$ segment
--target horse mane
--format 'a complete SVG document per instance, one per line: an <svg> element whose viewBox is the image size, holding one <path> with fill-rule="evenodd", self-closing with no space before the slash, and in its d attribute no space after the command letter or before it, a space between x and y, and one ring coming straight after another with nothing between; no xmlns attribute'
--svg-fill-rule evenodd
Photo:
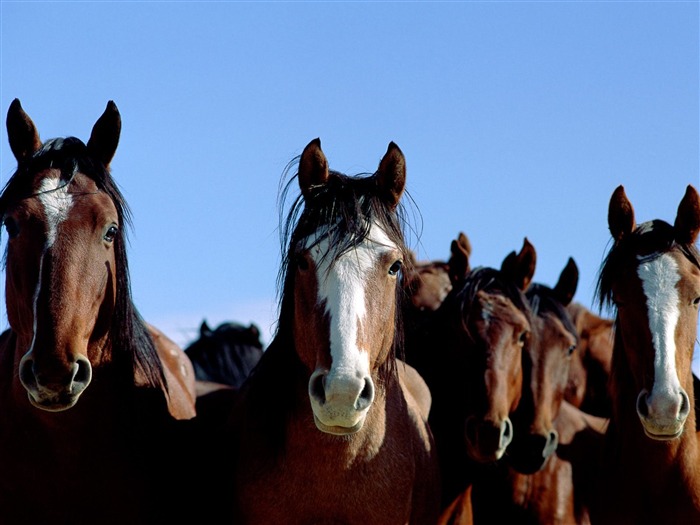
<svg viewBox="0 0 700 525"><path fill-rule="evenodd" d="M614 308L614 303L612 295L612 286L619 276L622 269L638 265L638 256L647 259L652 259L677 248L691 263L700 269L700 252L694 244L679 243L675 240L674 227L667 222L659 219L655 219L638 225L634 230L612 246L601 265L594 295L599 299L599 308L609 307Z"/></svg>
<svg viewBox="0 0 700 525"><path fill-rule="evenodd" d="M374 177L365 173L351 176L331 170L326 184L313 188L311 196L305 199L301 194L292 199L291 192L296 184L298 172L291 174L293 166L298 163L299 156L290 162L284 172L278 197L280 214L280 235L282 258L277 278L278 320L276 333L244 386L249 392L247 411L265 413L263 424L269 426L265 432L278 452L284 444L284 425L287 415L296 408L297 396L291 395L279 396L279 392L294 392L294 380L306 372L294 349L293 325L294 319L294 279L297 261L294 249L304 239L316 232L322 232L314 242L319 243L325 236L332 239L322 257L333 262L358 245L368 236L372 223L376 222L403 253L402 281L396 286L395 333L390 356L379 370L379 382L383 384L397 378L396 357L403 357L403 331L401 314L406 296L403 285L404 276L412 272L412 259L404 239L404 229L407 223L405 209L400 203L393 209L387 207L377 191ZM274 389L261 384L262 378L275 385Z"/></svg>
<svg viewBox="0 0 700 525"><path fill-rule="evenodd" d="M109 172L100 162L93 159L86 145L78 137L51 138L32 156L19 164L17 169L6 184L0 196L0 218L4 218L10 204L35 195L32 185L33 173L50 168L60 169L63 185L68 185L79 172L92 179L100 190L105 192L113 201L118 213L120 226L131 226L131 215L127 203ZM126 227L119 227L114 247L115 252L117 291L109 336L115 365L129 370L125 377L133 378L135 370L141 370L150 386L168 391L165 375L153 341L148 332L145 324L132 301L126 250ZM7 248L2 263L6 264Z"/></svg>
<svg viewBox="0 0 700 525"><path fill-rule="evenodd" d="M511 279L505 277L501 271L490 267L478 267L470 271L464 279L458 282L456 286L448 295L443 304L449 311L454 311L454 305L458 306L455 311L459 312L461 324L466 333L473 340L477 340L470 332L471 318L474 314L471 307L477 297L478 291L501 293L513 303L515 307L523 313L531 325L532 311L524 294Z"/></svg>
<svg viewBox="0 0 700 525"><path fill-rule="evenodd" d="M537 283L532 283L526 291L525 295L529 302L531 310L533 315L540 316L548 314L552 315L561 321L565 329L573 335L578 343L579 337L571 315L561 303L553 289L545 285Z"/></svg>

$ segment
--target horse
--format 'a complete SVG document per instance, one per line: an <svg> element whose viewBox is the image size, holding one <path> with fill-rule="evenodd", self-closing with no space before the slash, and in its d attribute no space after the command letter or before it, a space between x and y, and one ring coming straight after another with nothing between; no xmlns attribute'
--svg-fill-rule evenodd
<svg viewBox="0 0 700 525"><path fill-rule="evenodd" d="M506 452L505 460L481 477L472 490L474 524L497 523L579 523L575 513L573 485L571 466L561 461L556 455L560 429L568 441L572 441L570 419L559 416L567 383L569 366L577 343L576 329L566 309L573 299L578 283L578 267L570 257L555 286L551 288L541 283L531 283L525 294L533 314L533 334L523 354L524 381L521 400L513 415L513 439Z"/></svg>
<svg viewBox="0 0 700 525"><path fill-rule="evenodd" d="M224 384L235 388L239 388L259 361L263 353L263 345L261 341L259 328L254 324L247 326L234 322L225 322L220 324L214 329L210 328L205 319L200 326L198 338L187 345L184 351L192 363L196 380L200 382Z"/></svg>
<svg viewBox="0 0 700 525"><path fill-rule="evenodd" d="M34 123L15 98L7 113L8 141L19 166L0 194L0 213L7 236L5 293L9 327L0 339L0 523L176 523L190 521L188 506L178 501L176 506L167 491L188 478L188 460L180 448L190 435L190 421L195 417L193 368L180 348L159 330L143 321L131 298L124 229L129 225L129 210L109 170L120 136L121 116L112 100L94 125L88 144L72 136L42 142Z"/></svg>
<svg viewBox="0 0 700 525"><path fill-rule="evenodd" d="M568 386L565 395L567 401L587 413L606 418L610 416L611 402L608 390L613 342L613 320L599 316L579 302L573 302L566 307L574 323L579 340L576 351L572 356L569 372Z"/></svg>
<svg viewBox="0 0 700 525"><path fill-rule="evenodd" d="M506 258L501 268L481 267L470 269L466 251L459 250L453 240L452 249L453 268L462 268L466 274L454 280L455 285L436 312L429 326L419 332L407 330L406 339L408 364L413 364L429 386L432 396L432 404L429 421L434 434L440 460L442 485L441 506L443 516L452 502L471 487L478 475L479 464L495 462L502 458L513 434L512 424L509 418L520 400L522 384L522 353L530 332L530 313L524 293L534 273L536 254L533 246L525 239L521 253Z"/></svg>
<svg viewBox="0 0 700 525"><path fill-rule="evenodd" d="M524 384L521 400L513 416L514 438L508 450L508 464L520 473L529 474L539 471L557 447L558 436L553 423L558 413L567 384L571 359L578 342L576 329L566 309L572 300L577 288L579 273L575 261L570 257L555 286L551 288L541 283L531 283L525 294L533 314L533 337L523 356Z"/></svg>
<svg viewBox="0 0 700 525"><path fill-rule="evenodd" d="M700 461L691 360L697 335L698 307L700 303L700 253L695 245L700 231L700 197L693 185L688 185L681 201L673 224L657 218L637 225L634 210L622 184L613 191L608 208L608 224L613 243L600 268L596 290L601 308L606 305L615 306L615 330L610 381L612 408L600 470L598 496L591 513L592 523L660 523L675 524L700 522Z"/></svg>
<svg viewBox="0 0 700 525"><path fill-rule="evenodd" d="M292 203L282 226L283 258L278 277L280 288L279 320L276 334L241 390L231 416L231 449L233 453L232 506L235 522L254 525L271 523L418 524L435 523L439 500L439 475L435 448L427 421L427 404L414 396L430 394L416 372L397 358L401 351L401 271L410 261L403 234L404 222L401 201L406 179L405 156L392 141L373 175L349 176L330 169L319 139L313 139L287 168L288 175L298 161L298 170L281 189L281 211L296 178L301 193Z"/></svg>
<svg viewBox="0 0 700 525"><path fill-rule="evenodd" d="M461 268L460 263L465 260L467 265L471 254L471 246L469 238L461 231L456 239L451 242L451 258L447 261L437 260L417 262L414 253L410 252L413 270L410 275L406 275L404 281L404 289L409 296L413 308L418 312L433 312L437 310L451 290L453 285L457 281L469 271L469 267Z"/></svg>

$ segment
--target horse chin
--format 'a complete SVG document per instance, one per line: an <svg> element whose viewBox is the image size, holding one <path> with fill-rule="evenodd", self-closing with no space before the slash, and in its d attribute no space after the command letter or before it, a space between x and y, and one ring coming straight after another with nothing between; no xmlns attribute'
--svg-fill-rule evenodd
<svg viewBox="0 0 700 525"><path fill-rule="evenodd" d="M72 408L77 402L80 396L60 396L60 398L42 399L37 399L30 393L28 393L28 399L31 405L46 412L61 412Z"/></svg>
<svg viewBox="0 0 700 525"><path fill-rule="evenodd" d="M354 425L349 427L340 426L336 425L326 425L320 421L318 417L314 414L314 421L318 429L323 432L328 434L340 436L345 436L353 434L359 431L363 427L365 418L364 417Z"/></svg>
<svg viewBox="0 0 700 525"><path fill-rule="evenodd" d="M678 429L669 428L667 427L663 428L659 428L655 427L651 429L642 421L642 427L646 436L651 439L657 441L670 441L678 438L682 435L684 428L684 424L681 424Z"/></svg>

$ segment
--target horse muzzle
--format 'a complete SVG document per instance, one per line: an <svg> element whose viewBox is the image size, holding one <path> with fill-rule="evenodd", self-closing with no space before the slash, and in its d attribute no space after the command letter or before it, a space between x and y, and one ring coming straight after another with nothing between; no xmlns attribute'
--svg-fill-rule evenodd
<svg viewBox="0 0 700 525"><path fill-rule="evenodd" d="M318 429L324 432L336 435L345 435L354 433L362 429L367 413L375 397L375 387L371 377L358 374L333 374L325 370L317 370L312 375L309 381L308 391L315 423Z"/></svg>
<svg viewBox="0 0 700 525"><path fill-rule="evenodd" d="M686 420L690 412L690 402L688 396L684 390L681 388L674 392L649 393L645 388L640 392L637 399L636 409L645 433L651 439L662 441L666 441L678 438L682 434Z"/></svg>
<svg viewBox="0 0 700 525"><path fill-rule="evenodd" d="M74 362L70 365L68 370L53 370L49 373L39 369L35 360L29 354L24 356L20 362L19 371L19 377L22 384L27 391L30 403L37 408L52 412L57 412L69 409L77 403L78 399L90 383L92 378L92 368L88 359L79 355Z"/></svg>

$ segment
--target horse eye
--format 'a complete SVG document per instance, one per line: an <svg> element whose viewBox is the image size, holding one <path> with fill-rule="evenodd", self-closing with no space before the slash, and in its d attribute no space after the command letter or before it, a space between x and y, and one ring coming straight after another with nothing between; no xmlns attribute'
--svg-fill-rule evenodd
<svg viewBox="0 0 700 525"><path fill-rule="evenodd" d="M568 355L571 355L574 351L576 349L576 345L571 345L568 349Z"/></svg>
<svg viewBox="0 0 700 525"><path fill-rule="evenodd" d="M389 275L397 275L400 271L402 267L402 263L400 260L396 260L391 266L388 271Z"/></svg>
<svg viewBox="0 0 700 525"><path fill-rule="evenodd" d="M518 343L522 345L524 345L527 340L528 336L528 331L522 331L518 339Z"/></svg>
<svg viewBox="0 0 700 525"><path fill-rule="evenodd" d="M111 225L108 229L106 233L104 234L103 238L106 242L111 243L114 241L118 232L118 228L114 225Z"/></svg>
<svg viewBox="0 0 700 525"><path fill-rule="evenodd" d="M9 237L12 238L16 237L19 233L19 226L17 222L13 218L7 217L4 221L4 225Z"/></svg>
<svg viewBox="0 0 700 525"><path fill-rule="evenodd" d="M700 305L700 297L698 297L694 299L693 304L695 306L696 306Z"/></svg>

